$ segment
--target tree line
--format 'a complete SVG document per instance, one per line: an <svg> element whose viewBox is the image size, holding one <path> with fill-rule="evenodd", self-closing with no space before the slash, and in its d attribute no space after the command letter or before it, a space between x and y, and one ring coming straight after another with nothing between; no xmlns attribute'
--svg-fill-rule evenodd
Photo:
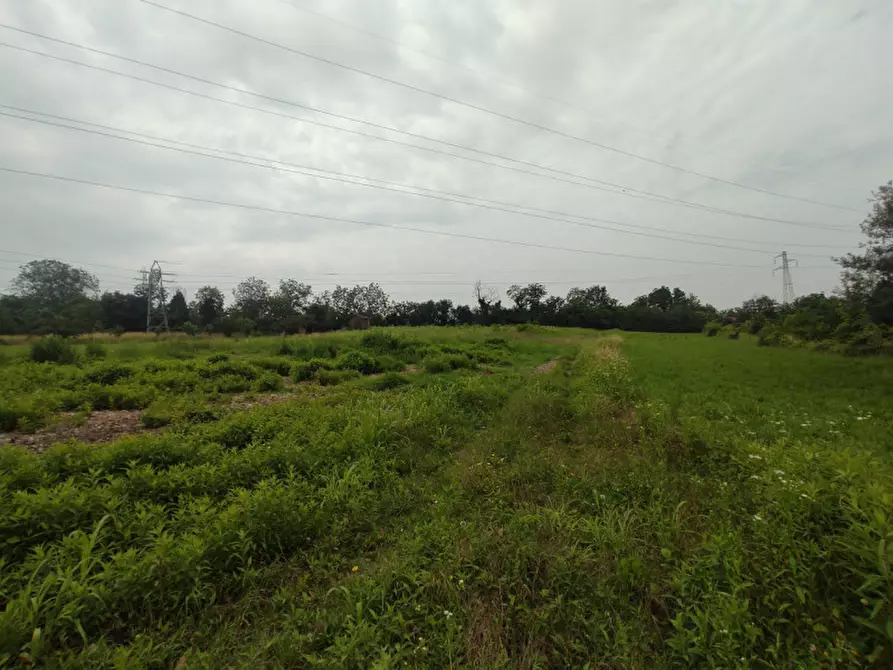
<svg viewBox="0 0 893 670"><path fill-rule="evenodd" d="M275 288L261 278L249 277L235 286L229 306L221 289L210 285L200 288L189 302L179 289L169 296L161 294L149 298L145 285L139 285L130 293L116 291L98 294L98 279L88 272L56 260L36 260L23 265L12 285L12 294L0 297L0 332L7 334L76 334L98 331L146 331L149 306L156 315L166 309L169 329L191 333L280 333L321 332L345 328L357 314L368 317L372 325L479 325L536 323L550 325L674 332L698 332L718 312L681 288L658 287L624 307L602 285L571 289L565 297L549 295L544 284L513 285L507 290L508 305L481 283L475 284L473 304L454 304L453 300L395 301L377 284L338 286L333 290L314 293L310 285L291 279L281 280Z"/></svg>
<svg viewBox="0 0 893 670"><path fill-rule="evenodd" d="M355 315L368 316L372 324L401 326L536 323L546 325L662 332L699 332L709 324L762 335L767 343L780 343L785 337L809 341L890 342L893 323L893 181L875 191L871 211L860 227L867 238L859 252L836 259L842 268L842 288L830 297L823 294L803 296L790 305L781 305L769 296L754 297L735 308L720 311L679 288L658 287L624 305L610 295L606 286L574 287L564 296L550 295L542 283L510 286L506 303L479 282L475 285L472 304L454 304L452 300L394 301L376 282L314 293L311 286L293 279L281 280L276 287L253 276L236 285L229 306L220 288L209 285L198 290L189 302L181 291L148 297L146 285L136 286L132 292L99 292L99 280L89 272L57 260L38 260L24 264L11 284L9 294L0 296L0 334L76 334L98 331L145 331L149 306L156 315L166 308L169 328L190 333L289 333L329 331L346 327Z"/></svg>

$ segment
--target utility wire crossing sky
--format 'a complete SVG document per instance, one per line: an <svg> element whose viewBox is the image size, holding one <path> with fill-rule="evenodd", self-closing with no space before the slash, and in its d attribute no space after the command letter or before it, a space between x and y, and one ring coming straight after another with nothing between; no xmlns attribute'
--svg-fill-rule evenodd
<svg viewBox="0 0 893 670"><path fill-rule="evenodd" d="M450 298L466 303L478 278L503 291L508 283L542 281L558 294L577 284L603 283L623 301L659 284L677 284L721 308L763 292L780 298L781 283L772 276L773 256L784 248L807 262L793 272L798 293L834 289L839 271L830 258L856 249L870 191L888 179L891 140L886 121L893 110L893 92L875 83L893 18L893 7L882 0L839 3L736 1L509 3L377 3L282 0L219 3L208 0L41 0L0 6L0 133L0 203L5 213L0 286L6 286L29 257L86 258L97 268L103 290L128 290L134 281L107 268L139 269L157 258L177 259L184 289L194 281L230 287L241 277L294 278L326 288L337 282L380 281L396 299Z"/></svg>

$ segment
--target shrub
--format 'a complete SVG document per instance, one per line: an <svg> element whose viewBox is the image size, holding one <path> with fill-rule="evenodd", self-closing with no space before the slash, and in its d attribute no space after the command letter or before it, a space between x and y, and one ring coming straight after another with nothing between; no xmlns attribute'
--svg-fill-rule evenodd
<svg viewBox="0 0 893 670"><path fill-rule="evenodd" d="M140 385L121 385L105 386L98 384L90 384L84 390L84 398L93 410L131 410L146 407L153 401L156 394L155 389Z"/></svg>
<svg viewBox="0 0 893 670"><path fill-rule="evenodd" d="M154 403L142 412L140 416L141 423L147 428L159 428L167 425L171 423L173 419L173 412L170 406L167 402L162 401L158 403Z"/></svg>
<svg viewBox="0 0 893 670"><path fill-rule="evenodd" d="M350 369L337 370L325 369L320 369L316 371L314 379L322 386L328 386L337 385L347 381L359 378L362 376L360 372Z"/></svg>
<svg viewBox="0 0 893 670"><path fill-rule="evenodd" d="M728 335L728 339L733 340L739 340L740 338L740 332L736 330L731 332Z"/></svg>
<svg viewBox="0 0 893 670"><path fill-rule="evenodd" d="M88 360L100 360L106 358L107 354L106 347L94 340L89 340L85 346L85 355Z"/></svg>
<svg viewBox="0 0 893 670"><path fill-rule="evenodd" d="M422 362L425 369L428 373L435 374L449 371L460 368L471 368L475 366L474 362L466 356L461 354L443 354L439 355L434 355L426 357Z"/></svg>
<svg viewBox="0 0 893 670"><path fill-rule="evenodd" d="M259 375L257 369L249 364L237 361L223 361L223 362L204 367L198 369L198 374L204 378L216 378L224 376L238 376L248 380L255 380Z"/></svg>
<svg viewBox="0 0 893 670"><path fill-rule="evenodd" d="M511 348L508 342L505 338L493 337L484 340L483 344L488 347L498 348L507 350Z"/></svg>
<svg viewBox="0 0 893 670"><path fill-rule="evenodd" d="M223 353L215 353L208 357L207 361L212 364L221 362L228 361L230 358L229 354Z"/></svg>
<svg viewBox="0 0 893 670"><path fill-rule="evenodd" d="M74 364L76 361L76 354L74 349L69 340L57 335L51 335L37 340L32 343L30 351L30 360L37 362L51 362L61 364Z"/></svg>
<svg viewBox="0 0 893 670"><path fill-rule="evenodd" d="M133 369L125 365L113 363L92 369L85 374L85 378L88 382L105 385L109 385L113 384L119 380L129 377L133 374Z"/></svg>
<svg viewBox="0 0 893 670"><path fill-rule="evenodd" d="M26 401L11 402L0 398L0 432L7 432L17 430L28 430L36 428L42 424L47 412L35 403Z"/></svg>
<svg viewBox="0 0 893 670"><path fill-rule="evenodd" d="M395 372L389 372L380 376L371 378L366 381L365 387L376 391L383 391L392 389L407 385L411 383L410 379L405 375Z"/></svg>
<svg viewBox="0 0 893 670"><path fill-rule="evenodd" d="M386 330L372 330L364 333L360 341L360 345L364 348L380 353L393 352L401 350L404 346L405 342L403 339Z"/></svg>
<svg viewBox="0 0 893 670"><path fill-rule="evenodd" d="M308 361L297 363L292 367L291 371L292 377L295 382L301 382L311 380L317 371L323 369L331 369L332 366L330 362L324 359L314 358Z"/></svg>
<svg viewBox="0 0 893 670"><path fill-rule="evenodd" d="M187 321L181 326L181 330L190 337L194 337L198 334L199 330L198 326L189 321Z"/></svg>
<svg viewBox="0 0 893 670"><path fill-rule="evenodd" d="M254 385L255 390L263 392L277 391L281 389L283 385L282 379L279 375L271 373L265 373L258 378Z"/></svg>
<svg viewBox="0 0 893 670"><path fill-rule="evenodd" d="M251 360L252 364L264 370L270 371L282 376L287 376L290 374L292 366L289 361L278 358L264 358Z"/></svg>
<svg viewBox="0 0 893 670"><path fill-rule="evenodd" d="M241 376L232 374L225 374L216 378L212 388L218 392L230 394L243 392L249 390L251 386L249 380Z"/></svg>
<svg viewBox="0 0 893 670"><path fill-rule="evenodd" d="M778 327L772 324L768 324L762 328L758 336L758 346L777 346L783 343L783 337L781 332Z"/></svg>
<svg viewBox="0 0 893 670"><path fill-rule="evenodd" d="M718 335L722 329L722 324L715 322L710 322L705 325L704 329L704 333L709 337L714 337Z"/></svg>
<svg viewBox="0 0 893 670"><path fill-rule="evenodd" d="M359 351L348 351L340 356L335 360L334 367L341 370L355 370L363 374L370 374L381 371L381 367L378 361L373 357Z"/></svg>
<svg viewBox="0 0 893 670"><path fill-rule="evenodd" d="M283 339L278 346L277 355L286 356L290 356L294 354L294 349L288 341Z"/></svg>
<svg viewBox="0 0 893 670"><path fill-rule="evenodd" d="M475 362L485 364L506 366L511 364L507 355L501 349L485 347L476 347L467 352L467 355L471 357Z"/></svg>
<svg viewBox="0 0 893 670"><path fill-rule="evenodd" d="M765 327L768 322L764 314L757 314L743 325L749 334L756 335Z"/></svg>

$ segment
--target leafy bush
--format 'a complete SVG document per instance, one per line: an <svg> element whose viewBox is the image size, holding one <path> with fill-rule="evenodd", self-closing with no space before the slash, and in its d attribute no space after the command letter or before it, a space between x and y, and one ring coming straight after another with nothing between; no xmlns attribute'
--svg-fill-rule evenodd
<svg viewBox="0 0 893 670"><path fill-rule="evenodd" d="M87 359L90 360L100 360L106 358L108 349L99 342L91 339L86 343L84 352Z"/></svg>
<svg viewBox="0 0 893 670"><path fill-rule="evenodd" d="M213 389L220 393L225 393L227 394L245 392L251 388L251 384L248 378L239 375L231 374L223 374L214 380Z"/></svg>
<svg viewBox="0 0 893 670"><path fill-rule="evenodd" d="M319 370L332 368L331 362L324 359L314 358L308 361L296 363L291 370L292 377L295 382L299 382L308 381L314 377L315 373Z"/></svg>
<svg viewBox="0 0 893 670"><path fill-rule="evenodd" d="M154 399L156 395L156 390L150 387L134 384L119 384L108 386L97 384L90 384L84 390L84 398L93 410L132 410L147 407Z"/></svg>
<svg viewBox="0 0 893 670"><path fill-rule="evenodd" d="M401 350L405 344L405 340L388 330L379 330L375 329L365 332L361 338L360 343L362 347L380 353L395 352Z"/></svg>
<svg viewBox="0 0 893 670"><path fill-rule="evenodd" d="M704 332L708 337L712 337L716 336L720 333L722 329L722 324L715 322L708 322L704 328Z"/></svg>
<svg viewBox="0 0 893 670"><path fill-rule="evenodd" d="M230 357L228 353L215 353L208 357L207 362L213 364L222 362L229 361Z"/></svg>
<svg viewBox="0 0 893 670"><path fill-rule="evenodd" d="M35 401L22 400L14 401L0 398L0 432L8 432L16 430L32 430L42 425L48 413L47 409Z"/></svg>
<svg viewBox="0 0 893 670"><path fill-rule="evenodd" d="M186 334L191 337L195 337L199 331L199 327L191 322L187 320L181 327L182 332Z"/></svg>
<svg viewBox="0 0 893 670"><path fill-rule="evenodd" d="M304 360L310 360L316 358L325 358L334 359L338 354L338 349L333 343L315 338L303 338L295 341L293 349L293 355L297 358Z"/></svg>
<svg viewBox="0 0 893 670"><path fill-rule="evenodd" d="M495 337L491 337L484 340L483 344L488 347L508 350L511 348L508 342L505 338Z"/></svg>
<svg viewBox="0 0 893 670"><path fill-rule="evenodd" d="M327 369L320 369L316 371L314 378L321 386L328 386L337 385L347 381L359 378L362 376L360 372L350 369L337 370Z"/></svg>
<svg viewBox="0 0 893 670"><path fill-rule="evenodd" d="M395 372L389 372L382 375L368 379L363 386L375 391L384 391L404 386L411 383L410 379L405 375Z"/></svg>
<svg viewBox="0 0 893 670"><path fill-rule="evenodd" d="M132 376L134 372L133 368L120 364L113 363L91 369L85 374L85 378L88 382L97 384L110 385L120 380Z"/></svg>
<svg viewBox="0 0 893 670"><path fill-rule="evenodd" d="M280 343L277 350L277 355L286 356L290 356L294 354L294 349L288 341L283 339Z"/></svg>
<svg viewBox="0 0 893 670"><path fill-rule="evenodd" d="M765 327L768 321L764 314L757 314L744 324L745 329L749 334L756 335Z"/></svg>
<svg viewBox="0 0 893 670"><path fill-rule="evenodd" d="M271 373L265 373L256 380L254 387L255 391L268 392L277 391L281 389L283 385L282 379L279 375Z"/></svg>
<svg viewBox="0 0 893 670"><path fill-rule="evenodd" d="M262 369L273 372L282 376L287 376L291 373L292 364L287 360L279 358L263 358L259 359L254 359L249 362Z"/></svg>
<svg viewBox="0 0 893 670"><path fill-rule="evenodd" d="M728 333L728 339L733 340L739 340L740 338L740 331L736 330L734 330Z"/></svg>
<svg viewBox="0 0 893 670"><path fill-rule="evenodd" d="M198 369L198 374L204 378L213 379L224 376L236 376L241 377L247 380L255 380L258 376L258 370L254 367L246 363L238 361L226 361L207 366Z"/></svg>
<svg viewBox="0 0 893 670"><path fill-rule="evenodd" d="M469 357L476 362L482 364L506 366L511 364L510 358L505 352L498 348L485 347L475 347L466 352Z"/></svg>
<svg viewBox="0 0 893 670"><path fill-rule="evenodd" d="M343 370L355 370L363 374L370 374L381 371L381 367L378 361L373 357L359 351L354 350L346 352L337 358L334 363L333 368Z"/></svg>
<svg viewBox="0 0 893 670"><path fill-rule="evenodd" d="M173 412L170 404L166 401L161 401L152 404L141 413L140 418L141 423L148 428L159 428L167 425L171 423L173 419Z"/></svg>
<svg viewBox="0 0 893 670"><path fill-rule="evenodd" d="M456 369L463 368L472 368L476 366L470 358L462 354L442 354L429 356L422 361L422 365L428 373L434 374L446 372Z"/></svg>
<svg viewBox="0 0 893 670"><path fill-rule="evenodd" d="M758 336L758 346L780 346L783 342L783 335L779 328L773 324L770 323L762 328Z"/></svg>
<svg viewBox="0 0 893 670"><path fill-rule="evenodd" d="M51 362L61 364L74 364L76 361L76 354L72 345L69 340L57 335L52 335L35 340L32 344L30 350L30 360L37 362Z"/></svg>

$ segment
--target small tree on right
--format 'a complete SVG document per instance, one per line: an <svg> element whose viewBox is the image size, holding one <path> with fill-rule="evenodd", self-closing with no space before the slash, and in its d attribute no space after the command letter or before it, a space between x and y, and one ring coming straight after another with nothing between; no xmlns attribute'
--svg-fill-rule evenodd
<svg viewBox="0 0 893 670"><path fill-rule="evenodd" d="M862 305L875 323L891 325L893 321L893 181L889 181L874 192L871 212L861 224L861 228L869 240L860 244L863 253L849 254L836 260L844 269L842 276L843 286L847 296L852 300Z"/></svg>

